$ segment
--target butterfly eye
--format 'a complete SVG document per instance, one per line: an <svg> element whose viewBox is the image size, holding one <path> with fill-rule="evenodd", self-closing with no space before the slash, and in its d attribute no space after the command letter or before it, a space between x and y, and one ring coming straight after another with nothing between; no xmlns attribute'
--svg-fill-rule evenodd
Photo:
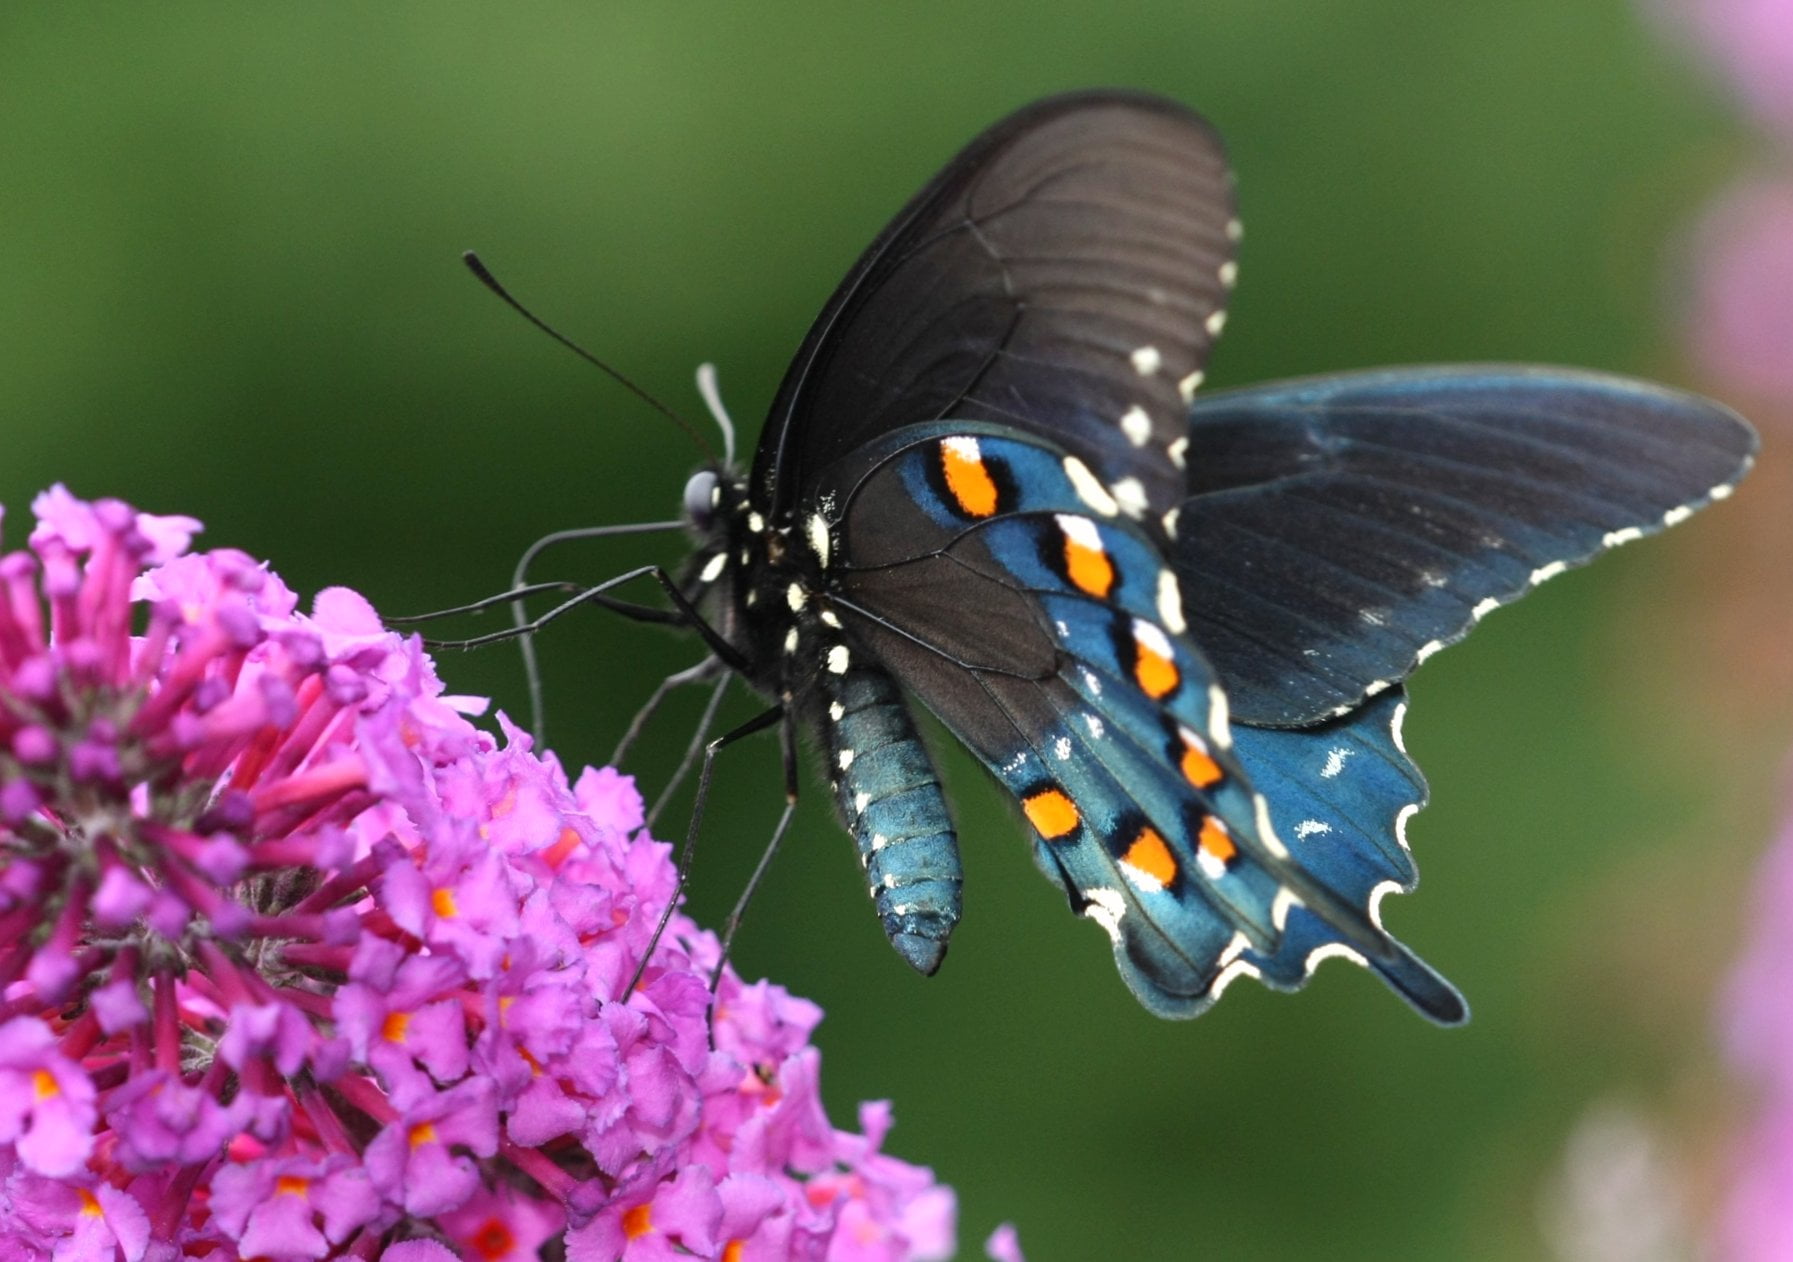
<svg viewBox="0 0 1793 1262"><path fill-rule="evenodd" d="M693 474L686 484L683 496L683 512L699 530L707 531L712 524L720 501L720 484L718 476L713 470L703 469Z"/></svg>

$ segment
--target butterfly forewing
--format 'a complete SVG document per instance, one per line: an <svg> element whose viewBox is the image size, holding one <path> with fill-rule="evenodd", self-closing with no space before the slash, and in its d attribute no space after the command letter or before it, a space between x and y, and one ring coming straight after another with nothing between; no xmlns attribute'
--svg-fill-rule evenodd
<svg viewBox="0 0 1793 1262"><path fill-rule="evenodd" d="M934 420L989 421L1042 437L1080 459L1126 512L1156 524L1181 501L1185 406L1223 320L1237 230L1230 179L1219 138L1200 117L1161 99L1125 93L1096 93L1054 98L1017 113L976 140L915 198L861 259L812 328L775 399L752 477L776 518L792 516L821 471L896 428Z"/></svg>

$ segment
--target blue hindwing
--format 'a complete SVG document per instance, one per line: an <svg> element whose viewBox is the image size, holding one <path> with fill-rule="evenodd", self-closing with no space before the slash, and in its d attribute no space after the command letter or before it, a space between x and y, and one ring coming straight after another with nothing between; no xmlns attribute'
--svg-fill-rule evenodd
<svg viewBox="0 0 1793 1262"><path fill-rule="evenodd" d="M1019 801L1036 834L1036 859L1083 913L1109 931L1123 978L1147 1007L1163 1015L1190 1016L1206 1008L1233 977L1248 972L1279 988L1301 984L1317 948L1341 944L1439 1020L1461 1017L1454 991L1379 928L1363 884L1333 864L1307 869L1271 826L1289 814L1254 791L1213 672L1185 634L1183 600L1174 574L1119 501L1070 459L1036 441L940 424L901 431L869 457L847 494L841 525L854 558L873 557L866 582L846 574L839 587L850 626L975 753Z"/></svg>

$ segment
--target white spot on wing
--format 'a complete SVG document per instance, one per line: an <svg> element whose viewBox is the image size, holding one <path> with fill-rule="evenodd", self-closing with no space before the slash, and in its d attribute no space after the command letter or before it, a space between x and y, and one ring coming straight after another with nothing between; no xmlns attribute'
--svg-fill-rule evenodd
<svg viewBox="0 0 1793 1262"><path fill-rule="evenodd" d="M1233 937L1218 957L1217 962L1224 967L1240 957L1244 952L1250 948L1250 940L1243 932L1236 930Z"/></svg>
<svg viewBox="0 0 1793 1262"><path fill-rule="evenodd" d="M1127 477L1115 483L1112 489L1112 498L1120 509L1130 517L1137 519L1143 517L1149 505L1143 485L1137 478Z"/></svg>
<svg viewBox="0 0 1793 1262"><path fill-rule="evenodd" d="M1122 415L1119 422L1120 427L1131 444L1136 447L1143 447L1149 440L1152 433L1151 420L1142 407L1135 405Z"/></svg>
<svg viewBox="0 0 1793 1262"><path fill-rule="evenodd" d="M763 532L765 524L763 516L757 510L749 513L747 520L749 530L754 533L759 533Z"/></svg>
<svg viewBox="0 0 1793 1262"><path fill-rule="evenodd" d="M1238 272L1237 262L1229 260L1222 264L1218 270L1218 278L1223 285L1230 288L1236 284Z"/></svg>
<svg viewBox="0 0 1793 1262"><path fill-rule="evenodd" d="M1368 915L1373 925L1379 930L1383 929L1380 906L1384 898L1391 894L1401 892L1402 886L1394 880L1386 880L1373 887L1368 898Z"/></svg>
<svg viewBox="0 0 1793 1262"><path fill-rule="evenodd" d="M942 440L942 447L968 463L981 463L981 452L978 440L975 436L950 436Z"/></svg>
<svg viewBox="0 0 1793 1262"><path fill-rule="evenodd" d="M1225 229L1227 235L1230 240L1236 243L1242 239L1243 231L1243 226L1240 220L1232 217L1228 222Z"/></svg>
<svg viewBox="0 0 1793 1262"><path fill-rule="evenodd" d="M784 653L789 654L795 653L799 644L799 632L797 626L793 626L788 629L784 642Z"/></svg>
<svg viewBox="0 0 1793 1262"><path fill-rule="evenodd" d="M1407 703L1403 702L1396 706L1391 721L1390 733L1394 744L1398 751L1404 755L1408 752L1404 742L1404 723L1407 710Z"/></svg>
<svg viewBox="0 0 1793 1262"><path fill-rule="evenodd" d="M1199 847L1196 851L1196 857L1198 866L1206 877L1212 881L1218 881L1226 875L1226 866L1225 862L1207 850Z"/></svg>
<svg viewBox="0 0 1793 1262"><path fill-rule="evenodd" d="M1304 974L1310 977L1321 962L1330 958L1341 958L1363 967L1368 967L1365 957L1359 952L1343 943L1333 942L1324 944L1309 952L1304 961Z"/></svg>
<svg viewBox="0 0 1793 1262"><path fill-rule="evenodd" d="M1692 506L1682 505L1671 509L1664 513L1662 519L1664 526L1673 526L1692 517L1694 510Z"/></svg>
<svg viewBox="0 0 1793 1262"><path fill-rule="evenodd" d="M1231 747L1231 739L1229 721L1229 704L1226 694L1219 684L1212 684L1209 690L1209 699L1210 711L1208 725L1210 741L1223 750Z"/></svg>
<svg viewBox="0 0 1793 1262"><path fill-rule="evenodd" d="M794 582L789 585L787 592L787 602L792 612L800 612L806 604L807 596L801 584Z"/></svg>
<svg viewBox="0 0 1793 1262"><path fill-rule="evenodd" d="M849 667L850 655L848 648L844 645L836 645L830 648L826 658L827 669L832 673L839 675L844 675Z"/></svg>
<svg viewBox="0 0 1793 1262"><path fill-rule="evenodd" d="M1416 664L1423 663L1446 646L1444 641L1435 639L1421 646L1416 654Z"/></svg>
<svg viewBox="0 0 1793 1262"><path fill-rule="evenodd" d="M1491 612L1499 607L1501 603L1497 598L1489 597L1477 603L1471 611L1472 618L1478 622Z"/></svg>
<svg viewBox="0 0 1793 1262"><path fill-rule="evenodd" d="M855 758L855 751L849 748L840 750L838 757L838 762L839 768L843 771L848 770L851 766Z"/></svg>
<svg viewBox="0 0 1793 1262"><path fill-rule="evenodd" d="M699 575L700 581L706 583L714 582L723 572L727 563L727 557L725 553L718 553L706 562Z"/></svg>
<svg viewBox="0 0 1793 1262"><path fill-rule="evenodd" d="M1254 820L1259 837L1267 850L1276 858L1289 858L1289 851L1281 841L1271 822L1267 800L1261 794L1253 793Z"/></svg>
<svg viewBox="0 0 1793 1262"><path fill-rule="evenodd" d="M1187 629L1178 579L1174 571L1167 567L1159 571L1157 591L1157 610L1160 618L1173 634L1181 634Z"/></svg>
<svg viewBox="0 0 1793 1262"><path fill-rule="evenodd" d="M1195 394L1205 379L1204 371L1196 370L1180 380L1178 384L1179 393L1185 403L1191 402Z"/></svg>
<svg viewBox="0 0 1793 1262"><path fill-rule="evenodd" d="M1272 904L1271 917L1273 926L1279 931L1285 930L1289 911L1306 905L1288 886L1279 887Z"/></svg>
<svg viewBox="0 0 1793 1262"><path fill-rule="evenodd" d="M824 609L820 613L820 620L826 625L832 628L839 629L841 626L841 622L838 616L832 610Z"/></svg>
<svg viewBox="0 0 1793 1262"><path fill-rule="evenodd" d="M1561 561L1554 561L1532 571L1529 580L1531 585L1536 586L1566 571L1568 565Z"/></svg>
<svg viewBox="0 0 1793 1262"><path fill-rule="evenodd" d="M1113 517L1119 512L1119 505L1084 463L1075 457L1066 456L1063 462L1063 468L1077 495L1083 503L1102 516Z"/></svg>
<svg viewBox="0 0 1793 1262"><path fill-rule="evenodd" d="M824 568L828 565L830 552L830 539L828 523L820 513L811 515L806 524L806 535L810 546Z"/></svg>
<svg viewBox="0 0 1793 1262"><path fill-rule="evenodd" d="M1203 323L1208 335L1217 337L1221 332L1226 322L1227 314L1224 308L1211 313Z"/></svg>
<svg viewBox="0 0 1793 1262"><path fill-rule="evenodd" d="M1082 548L1099 553L1105 552L1098 528L1092 520L1086 517L1068 514L1056 514L1055 521L1068 540Z"/></svg>
<svg viewBox="0 0 1793 1262"><path fill-rule="evenodd" d="M1411 850L1406 834L1407 823L1420 809L1420 804L1407 804L1401 808L1397 816L1395 824L1395 832L1397 841L1405 851Z"/></svg>
<svg viewBox="0 0 1793 1262"><path fill-rule="evenodd" d="M1061 761L1066 761L1071 757L1072 749L1072 743L1068 737L1062 735L1053 740L1053 754Z"/></svg>
<svg viewBox="0 0 1793 1262"><path fill-rule="evenodd" d="M1176 468L1181 469L1185 468L1186 462L1186 453L1189 441L1186 436L1177 438L1167 445L1167 454Z"/></svg>
<svg viewBox="0 0 1793 1262"><path fill-rule="evenodd" d="M1125 899L1118 890L1100 887L1083 890L1087 902L1081 914L1101 925L1117 945L1120 941L1120 923L1126 908Z"/></svg>
<svg viewBox="0 0 1793 1262"><path fill-rule="evenodd" d="M1132 625L1133 634L1137 643L1156 656L1168 660L1174 660L1174 649L1170 641L1158 626L1146 620L1135 618Z"/></svg>
<svg viewBox="0 0 1793 1262"><path fill-rule="evenodd" d="M1162 365L1162 355L1155 346L1145 345L1134 350L1130 357L1135 370L1142 376L1149 376L1158 372Z"/></svg>
<svg viewBox="0 0 1793 1262"><path fill-rule="evenodd" d="M1173 507L1164 514L1162 521L1163 528L1167 536L1174 539L1177 535L1177 526L1181 508Z"/></svg>
<svg viewBox="0 0 1793 1262"><path fill-rule="evenodd" d="M1235 959L1223 968L1210 986L1208 994L1210 1000L1218 999L1228 986L1238 977L1246 975L1256 980L1262 976L1260 970L1251 962L1241 959Z"/></svg>
<svg viewBox="0 0 1793 1262"><path fill-rule="evenodd" d="M1151 874L1123 859L1118 862L1118 867L1135 887L1146 893L1157 893L1163 891L1165 887L1164 883Z"/></svg>
<svg viewBox="0 0 1793 1262"><path fill-rule="evenodd" d="M1090 735L1093 739L1100 740L1104 737L1105 727L1100 717L1093 713L1086 712L1083 716Z"/></svg>
<svg viewBox="0 0 1793 1262"><path fill-rule="evenodd" d="M841 702L835 701L830 704L828 712L831 720L838 723L844 716L844 707Z"/></svg>
<svg viewBox="0 0 1793 1262"><path fill-rule="evenodd" d="M871 799L869 793L861 792L855 795L854 802L855 811L862 814L866 808L870 803Z"/></svg>
<svg viewBox="0 0 1793 1262"><path fill-rule="evenodd" d="M1711 489L1708 493L1708 498L1713 502L1724 500L1733 494L1735 487L1734 483L1721 483Z"/></svg>
<svg viewBox="0 0 1793 1262"><path fill-rule="evenodd" d="M1603 536L1602 546L1606 548L1613 548L1633 541L1642 538L1644 533L1641 529L1634 527L1628 527L1609 532Z"/></svg>
<svg viewBox="0 0 1793 1262"><path fill-rule="evenodd" d="M1329 834L1332 830L1331 826L1323 821L1312 819L1304 819L1296 825L1294 832L1298 841L1305 841L1309 836Z"/></svg>
<svg viewBox="0 0 1793 1262"><path fill-rule="evenodd" d="M1320 773L1321 777L1327 779L1335 778L1342 772L1348 758L1354 754L1356 750L1343 746L1337 746L1328 750L1325 762Z"/></svg>

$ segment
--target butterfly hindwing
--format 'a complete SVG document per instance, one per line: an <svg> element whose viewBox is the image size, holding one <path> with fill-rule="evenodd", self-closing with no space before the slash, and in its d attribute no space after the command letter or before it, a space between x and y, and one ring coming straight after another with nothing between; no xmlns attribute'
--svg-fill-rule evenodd
<svg viewBox="0 0 1793 1262"><path fill-rule="evenodd" d="M1747 424L1716 403L1647 383L1592 373L1522 367L1468 366L1363 372L1223 392L1197 402L1190 412L1189 496L1180 510L1173 560L1185 586L1202 594L1190 607L1191 633L1218 669L1241 721L1297 726L1342 712L1462 635L1485 613L1610 547L1662 529L1726 494L1747 469L1756 441Z"/></svg>
<svg viewBox="0 0 1793 1262"><path fill-rule="evenodd" d="M1293 862L1268 827L1268 810L1230 754L1225 704L1211 670L1183 634L1183 599L1162 554L1125 515L1103 516L1064 465L1064 455L1036 442L930 424L898 432L855 485L843 489L839 536L846 553L907 558L841 574L838 588L849 627L958 735L1013 794L1034 831L1039 865L1064 886L1075 907L1110 931L1122 973L1147 1007L1171 1016L1202 1010L1232 977L1249 968L1276 985L1298 985L1307 972L1278 967L1290 914L1305 914L1359 956L1432 976L1373 923L1366 896L1330 888ZM1026 648L995 651L965 633L1002 607L1029 625ZM900 547L884 539L887 506L916 516Z"/></svg>

